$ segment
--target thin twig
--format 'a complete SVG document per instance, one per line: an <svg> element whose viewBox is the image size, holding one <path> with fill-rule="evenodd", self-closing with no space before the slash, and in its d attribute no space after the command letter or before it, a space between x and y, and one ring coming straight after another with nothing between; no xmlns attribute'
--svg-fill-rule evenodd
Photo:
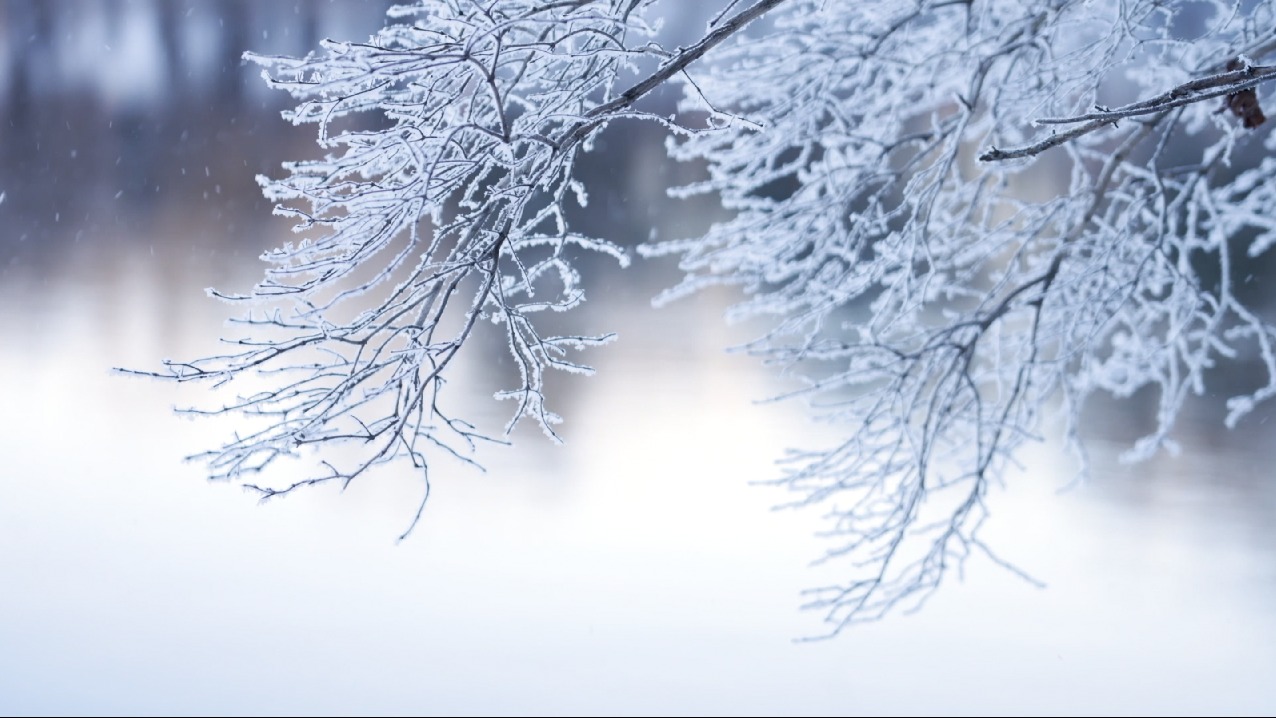
<svg viewBox="0 0 1276 718"><path fill-rule="evenodd" d="M1068 118L1047 118L1036 120L1036 124L1051 124L1056 125L1084 123L1065 132L1054 134L1039 142L1011 149L990 148L978 158L985 163L1030 157L1126 118L1155 114L1179 107L1237 93L1276 78L1276 66L1252 66L1190 81L1152 98L1114 109L1101 108L1100 111Z"/></svg>

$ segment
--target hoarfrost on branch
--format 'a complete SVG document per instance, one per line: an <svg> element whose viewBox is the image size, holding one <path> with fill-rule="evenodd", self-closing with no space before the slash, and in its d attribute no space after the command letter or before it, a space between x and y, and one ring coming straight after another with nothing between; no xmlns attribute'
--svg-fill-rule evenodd
<svg viewBox="0 0 1276 718"><path fill-rule="evenodd" d="M268 273L249 295L224 297L251 306L230 354L168 364L164 377L218 383L264 374L265 387L215 411L262 419L207 457L215 477L243 480L307 445L357 447L360 459L280 489L249 483L268 496L322 481L350 482L375 464L406 458L427 473L433 451L468 457L482 433L447 409L446 388L460 350L482 325L502 332L521 381L498 395L515 403L510 425L527 418L555 437L544 390L546 369L589 372L574 354L613 338L549 332L543 318L583 302L574 256L584 249L628 262L623 247L572 228L570 207L588 201L573 161L614 120L645 120L665 126L672 158L707 162L708 179L670 192L715 197L733 215L701 236L640 246L642 255L678 255L687 277L660 302L718 284L738 287L744 298L730 315L765 319L771 328L745 347L794 381L816 416L841 428L841 443L792 452L780 479L805 503L828 506L829 557L851 569L846 583L812 590L810 605L825 612L830 633L921 601L973 552L994 556L979 538L988 492L1022 444L1048 428L1047 415L1060 410L1074 446L1081 408L1096 391L1124 397L1151 386L1157 395L1156 428L1130 452L1142 458L1169 444L1176 415L1217 363L1245 353L1260 356L1267 383L1229 401L1229 425L1276 392L1274 327L1237 297L1236 262L1263 254L1276 241L1274 140L1262 125L1261 94L1276 68L1261 64L1276 48L1276 13L1271 2L932 0L911 1L721 0L698 42L672 49L660 43L661 4L652 0L438 0L394 8L385 29L365 43L331 42L304 59L248 56L300 103L287 119L317 125L324 158L288 164L284 179L262 179L265 192L306 238L267 254ZM686 97L673 118L644 109L650 92L677 83Z"/></svg>

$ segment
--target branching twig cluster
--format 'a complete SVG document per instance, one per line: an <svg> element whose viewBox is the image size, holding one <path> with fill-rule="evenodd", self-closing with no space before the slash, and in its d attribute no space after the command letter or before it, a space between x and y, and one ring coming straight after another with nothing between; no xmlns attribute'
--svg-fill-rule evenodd
<svg viewBox="0 0 1276 718"><path fill-rule="evenodd" d="M425 472L436 451L464 457L486 435L448 410L446 384L482 327L499 331L520 376L504 397L553 437L544 391L545 370L589 371L568 355L611 338L549 333L541 315L573 309L583 298L571 250L601 252L626 262L621 247L573 229L572 212L588 201L572 162L610 122L641 118L670 128L672 157L706 162L709 177L674 193L712 195L734 214L701 236L644 247L645 255L678 254L687 278L663 300L719 284L746 294L732 316L764 318L771 328L745 347L788 376L818 417L843 428L842 442L793 452L781 482L797 492L796 504L828 508L829 555L852 567L847 582L812 591L810 605L826 612L831 633L922 600L972 553L995 557L980 537L992 488L1012 465L1015 450L1050 427L1044 418L1058 410L1075 445L1082 405L1096 391L1125 397L1150 386L1158 396L1156 429L1134 448L1140 457L1168 444L1176 415L1218 362L1250 351L1263 363L1267 383L1230 401L1231 423L1276 392L1276 330L1238 297L1236 261L1276 245L1276 164L1260 125L1259 94L1276 67L1254 64L1276 49L1274 5L1212 0L1190 4L1149 0L830 2L823 0L721 0L699 41L673 51L660 46L650 0L435 0L393 10L393 22L368 43L333 43L305 59L252 57L301 102L289 119L316 125L328 157L289 165L287 178L262 183L305 238L267 255L272 268L250 295L226 298L253 305L230 354L168 364L163 377L220 384L262 374L266 386L214 411L261 420L208 457L215 477L242 479L307 446L324 447L328 473L281 488L254 484L266 497L324 481L350 482L374 465L405 456ZM671 82L687 89L682 122L642 110L642 97ZM339 466L328 446L356 448L359 459ZM1130 101L1112 108L1099 101L1113 95ZM1066 127L1041 139L1034 127Z"/></svg>
<svg viewBox="0 0 1276 718"><path fill-rule="evenodd" d="M287 166L289 177L261 180L267 197L279 203L278 213L297 218L303 239L265 255L272 267L251 294L219 298L255 307L238 325L248 330L229 353L187 362L166 362L166 372L139 372L183 381L229 382L251 375L266 375L269 387L202 414L237 414L264 422L205 456L214 478L243 479L308 446L322 447L326 473L284 486L245 483L268 498L322 482L349 483L374 466L406 456L428 480L429 451L442 451L467 461L476 442L495 439L450 412L444 390L460 352L482 325L498 327L519 371L518 385L497 395L517 404L507 432L522 418L531 418L552 438L558 417L545 406L545 369L589 373L568 353L609 342L613 336L545 335L537 315L570 310L584 300L571 248L609 254L624 265L626 253L607 239L583 236L569 227L569 207L587 204L585 189L573 176L573 158L596 134L617 117L648 117L634 103L781 0L763 0L729 17L699 42L675 52L662 50L639 12L649 0L512 1L490 4L457 0L397 8L397 19L367 43L327 42L324 52L304 58L247 56L268 69L267 81L303 101L286 118L319 126L320 145L335 154ZM331 446L350 446L358 458L339 467ZM359 117L385 118L366 130ZM616 88L627 77L637 77L623 91Z"/></svg>
<svg viewBox="0 0 1276 718"><path fill-rule="evenodd" d="M913 3L797 3L766 35L728 48L687 93L690 107L702 92L723 108L746 108L750 126L726 118L674 146L675 157L709 162L711 178L680 192L718 195L737 215L700 237L646 248L648 254L678 253L688 277L665 300L711 285L736 285L749 296L734 315L771 318L773 330L744 347L792 378L816 415L843 428L845 438L832 446L792 452L782 483L798 493L797 504L827 508L831 559L857 567L850 581L811 592L811 607L826 611L831 634L902 606L916 606L973 552L993 556L978 534L988 514L988 489L1005 475L1020 444L1039 437L1057 408L1074 443L1085 398L1098 390L1125 397L1146 386L1160 393L1156 428L1131 454L1141 457L1169 443L1175 417L1189 393L1204 391L1206 375L1219 359L1255 352L1266 366L1267 387L1233 400L1234 419L1276 391L1273 327L1237 300L1232 265L1238 243L1263 252L1275 236L1260 204L1270 199L1270 161L1235 178L1226 172L1237 144L1256 142L1250 132L1217 111L1219 102L1276 78L1276 68L1249 63L1228 69L1229 58L1264 56L1275 41L1272 6L1247 15L1230 2L1212 3L1213 17L1191 42L1174 36L1175 3L975 3L922 1ZM1032 159L1057 146L1053 173L1004 159ZM1025 135L1035 124L1075 126L1039 140ZM1098 98L1117 90L1124 96L1149 98L1109 109Z"/></svg>

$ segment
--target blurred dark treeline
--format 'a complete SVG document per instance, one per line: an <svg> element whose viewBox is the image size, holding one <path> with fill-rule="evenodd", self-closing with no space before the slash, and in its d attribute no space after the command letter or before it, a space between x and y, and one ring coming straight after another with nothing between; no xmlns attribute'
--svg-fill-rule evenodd
<svg viewBox="0 0 1276 718"><path fill-rule="evenodd" d="M280 160L313 145L311 129L290 127L277 116L289 98L264 86L257 68L241 61L243 52L304 54L324 36L364 38L381 26L388 0L280 3L244 0L6 0L0 3L0 184L4 230L0 237L0 270L42 274L52 271L69 244L137 241L163 214L179 214L197 239L223 233L218 242L253 242L242 230L243 217L270 215L253 180L257 173L277 172Z"/></svg>

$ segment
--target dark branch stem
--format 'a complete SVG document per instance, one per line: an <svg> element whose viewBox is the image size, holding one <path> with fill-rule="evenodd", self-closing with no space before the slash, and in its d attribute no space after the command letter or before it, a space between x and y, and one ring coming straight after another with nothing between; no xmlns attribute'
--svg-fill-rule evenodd
<svg viewBox="0 0 1276 718"><path fill-rule="evenodd" d="M744 28L754 20L788 0L760 0L757 4L743 11L717 27L694 45L683 49L665 63L655 72L610 101L597 106L585 113L585 120L574 126L558 144L560 150L570 147L585 137L590 130L618 111L624 109L686 69L692 63L699 59L710 50Z"/></svg>
<svg viewBox="0 0 1276 718"><path fill-rule="evenodd" d="M1030 157L1116 122L1121 119L1160 113L1164 111L1239 92L1276 78L1276 67L1250 67L1189 81L1155 97L1118 108L1108 109L1069 118L1048 118L1036 120L1038 124L1063 124L1084 123L1065 132L1053 134L1047 138L1032 144L1010 149L991 148L978 158L984 162L995 162Z"/></svg>

